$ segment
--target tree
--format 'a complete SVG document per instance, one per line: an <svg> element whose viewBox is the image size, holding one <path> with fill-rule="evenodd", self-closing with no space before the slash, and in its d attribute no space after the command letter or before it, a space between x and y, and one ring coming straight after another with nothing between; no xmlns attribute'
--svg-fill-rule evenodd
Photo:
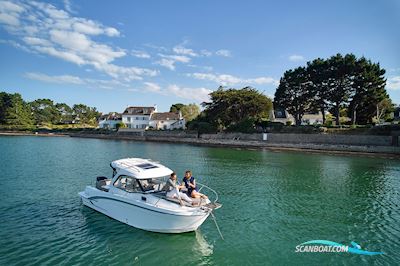
<svg viewBox="0 0 400 266"><path fill-rule="evenodd" d="M11 94L4 92L0 92L0 124L13 125L30 125L33 123L31 114L29 106L26 102L24 102L20 94L16 93L15 94Z"/></svg>
<svg viewBox="0 0 400 266"><path fill-rule="evenodd" d="M304 111L312 111L321 110L325 124L325 110L330 110L335 116L336 124L340 125L341 110L347 110L346 115L352 118L352 124L359 123L364 124L372 121L373 117L377 115L377 106L383 99L390 99L385 89L386 81L384 76L385 70L380 68L379 63L373 63L369 60L363 57L358 59L352 54L347 54L344 56L338 54L327 59L318 58L308 63L306 68L300 67L293 70L286 71L283 76L275 94L275 107L282 107L287 109L291 114L295 116L296 124L299 124Z"/></svg>
<svg viewBox="0 0 400 266"><path fill-rule="evenodd" d="M390 113L394 111L394 105L390 99L391 98L385 98L377 104L376 109L376 115L377 123L379 124L382 118L383 118L389 114Z"/></svg>
<svg viewBox="0 0 400 266"><path fill-rule="evenodd" d="M63 123L68 121L72 121L73 119L73 112L72 108L65 103L57 103L55 106L56 109L58 113L58 121L59 123Z"/></svg>
<svg viewBox="0 0 400 266"><path fill-rule="evenodd" d="M355 94L351 101L349 106L350 116L352 120L352 124L358 123L361 124L372 122L373 117L376 115L377 105L384 100L390 98L385 90L386 80L384 76L385 70L380 68L380 64L375 64L363 57L357 61L356 68L356 73L353 86L355 90Z"/></svg>
<svg viewBox="0 0 400 266"><path fill-rule="evenodd" d="M269 112L272 108L272 101L266 96L259 92L255 88L247 87L240 89L233 89L233 88L225 90L223 87L219 87L216 91L210 93L211 102L202 103L205 108L204 113L207 120L218 127L220 129L225 129L246 119L253 118L256 120L264 117L268 117Z"/></svg>
<svg viewBox="0 0 400 266"><path fill-rule="evenodd" d="M121 128L126 128L127 127L125 123L122 122L118 122L116 125L116 129L119 130Z"/></svg>
<svg viewBox="0 0 400 266"><path fill-rule="evenodd" d="M328 66L326 60L318 58L311 62L307 62L307 70L309 78L311 82L312 90L312 94L315 96L311 104L311 108L316 110L320 110L322 114L323 120L324 125L326 121L326 117L325 113L329 105L328 101L330 94L330 89L327 85L328 78L327 73Z"/></svg>
<svg viewBox="0 0 400 266"><path fill-rule="evenodd" d="M274 104L275 108L281 107L286 109L290 113L295 117L296 125L301 125L302 118L305 112L311 109L312 105L313 93L313 84L309 79L307 71L304 67L299 67L293 70L286 71L280 81L280 83L275 93Z"/></svg>
<svg viewBox="0 0 400 266"><path fill-rule="evenodd" d="M352 54L346 54L344 57L340 54L336 54L338 55L333 56L327 60L328 65L327 82L328 90L330 91L328 100L331 102L335 114L336 124L340 126L340 109L346 105L354 94L355 92L353 85L353 81L355 77L355 71L356 57Z"/></svg>
<svg viewBox="0 0 400 266"><path fill-rule="evenodd" d="M190 121L196 118L200 113L200 107L197 105L193 103L192 104L184 105L180 110L182 114L186 121Z"/></svg>
<svg viewBox="0 0 400 266"><path fill-rule="evenodd" d="M176 113L180 111L185 105L181 103L176 103L178 104L173 104L170 108L170 112L172 112Z"/></svg>
<svg viewBox="0 0 400 266"><path fill-rule="evenodd" d="M54 124L58 122L59 114L57 110L54 105L53 101L49 99L38 99L30 103L31 109L33 113L35 124Z"/></svg>
<svg viewBox="0 0 400 266"><path fill-rule="evenodd" d="M80 121L80 123L87 124L95 124L98 118L101 114L99 113L95 107L90 107L83 104L75 104L72 109L75 116L75 119Z"/></svg>

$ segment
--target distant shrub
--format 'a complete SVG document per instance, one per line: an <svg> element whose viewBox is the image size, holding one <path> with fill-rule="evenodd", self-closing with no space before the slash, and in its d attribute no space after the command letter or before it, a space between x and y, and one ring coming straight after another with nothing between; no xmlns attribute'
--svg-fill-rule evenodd
<svg viewBox="0 0 400 266"><path fill-rule="evenodd" d="M328 127L332 127L333 125L333 121L331 120L326 120L324 126Z"/></svg>
<svg viewBox="0 0 400 266"><path fill-rule="evenodd" d="M290 121L286 121L286 125L289 126L293 125L292 124L292 121L288 120Z"/></svg>
<svg viewBox="0 0 400 266"><path fill-rule="evenodd" d="M216 133L217 131L217 127L212 124L208 122L192 121L190 122L192 123L188 123L188 130L190 130L197 131L199 135L200 134Z"/></svg>
<svg viewBox="0 0 400 266"><path fill-rule="evenodd" d="M120 122L116 124L116 129L119 130L121 128L126 128L127 127L125 123L121 122Z"/></svg>
<svg viewBox="0 0 400 266"><path fill-rule="evenodd" d="M230 126L225 130L228 132L234 132L249 133L253 133L257 132L255 128L255 119L249 118L247 119L245 119L236 124Z"/></svg>

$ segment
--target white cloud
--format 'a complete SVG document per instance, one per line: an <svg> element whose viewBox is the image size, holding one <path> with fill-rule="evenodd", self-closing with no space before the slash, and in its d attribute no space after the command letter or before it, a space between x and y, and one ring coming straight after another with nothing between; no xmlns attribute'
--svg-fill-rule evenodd
<svg viewBox="0 0 400 266"><path fill-rule="evenodd" d="M31 53L35 53L25 46L18 43L12 40L4 40L0 39L0 43L8 44L14 47L15 48L19 49L25 52Z"/></svg>
<svg viewBox="0 0 400 266"><path fill-rule="evenodd" d="M80 78L75 76L68 75L52 76L50 76L45 74L29 72L25 74L25 78L26 77L30 79L42 81L50 83L67 84L82 84L86 83Z"/></svg>
<svg viewBox="0 0 400 266"><path fill-rule="evenodd" d="M20 13L24 11L24 7L21 6L13 3L9 1L0 1L0 10L1 12L5 12Z"/></svg>
<svg viewBox="0 0 400 266"><path fill-rule="evenodd" d="M9 14L4 13L0 13L0 23L2 23L7 24L11 26L19 26L19 20L17 16Z"/></svg>
<svg viewBox="0 0 400 266"><path fill-rule="evenodd" d="M189 73L191 74L186 74L190 77L192 77L196 79L213 81L220 85L226 86L228 85L249 84L255 84L260 85L265 84L278 85L279 81L276 80L271 77L260 77L248 79L245 79L237 77L227 74L218 74L220 75L209 73Z"/></svg>
<svg viewBox="0 0 400 266"><path fill-rule="evenodd" d="M44 39L33 37L24 37L23 40L26 44L31 45L36 45L47 46L51 46L51 42L48 41Z"/></svg>
<svg viewBox="0 0 400 266"><path fill-rule="evenodd" d="M162 59L154 63L160 65L167 68L171 70L175 70L175 64L174 66L175 61L170 59L162 58Z"/></svg>
<svg viewBox="0 0 400 266"><path fill-rule="evenodd" d="M24 77L34 80L37 80L49 83L64 84L81 85L85 85L89 87L95 88L110 89L114 89L120 87L129 87L129 85L122 83L117 80L107 80L97 79L81 78L76 76L68 75L59 75L51 76L46 74L34 72L29 72L24 74Z"/></svg>
<svg viewBox="0 0 400 266"><path fill-rule="evenodd" d="M71 0L63 0L64 6L65 9L70 13L74 13L73 8L72 10L72 5L70 1Z"/></svg>
<svg viewBox="0 0 400 266"><path fill-rule="evenodd" d="M195 101L200 102L204 102L209 100L209 95L212 91L208 89L204 88L194 88L180 87L177 85L173 84L168 86L167 91L172 94L178 97Z"/></svg>
<svg viewBox="0 0 400 266"><path fill-rule="evenodd" d="M303 61L305 60L304 56L300 55L299 55L293 54L295 55L290 55L288 59L293 62L298 62Z"/></svg>
<svg viewBox="0 0 400 266"><path fill-rule="evenodd" d="M181 45L178 45L173 48L173 52L177 54L185 55L195 57L199 55L192 50L193 49L185 48L185 47Z"/></svg>
<svg viewBox="0 0 400 266"><path fill-rule="evenodd" d="M150 82L144 82L145 86L145 88L144 88L146 91L158 93L161 92L161 88L158 84Z"/></svg>
<svg viewBox="0 0 400 266"><path fill-rule="evenodd" d="M232 55L230 51L225 49L221 49L217 51L216 50L216 55L226 57L231 57Z"/></svg>
<svg viewBox="0 0 400 266"><path fill-rule="evenodd" d="M154 63L165 67L171 70L175 70L175 63L178 62L183 63L187 63L191 61L191 58L187 56L183 55L168 55L160 54L158 55L162 58L158 61Z"/></svg>
<svg viewBox="0 0 400 266"><path fill-rule="evenodd" d="M177 62L186 63L190 62L191 58L183 55L162 55L162 57L167 58L173 60Z"/></svg>
<svg viewBox="0 0 400 266"><path fill-rule="evenodd" d="M200 54L207 57L212 56L212 52L211 52L207 50L204 49L200 51Z"/></svg>
<svg viewBox="0 0 400 266"><path fill-rule="evenodd" d="M391 90L400 90L400 76L396 76L389 78L387 81L387 88Z"/></svg>
<svg viewBox="0 0 400 266"><path fill-rule="evenodd" d="M144 51L138 50L133 50L132 49L131 54L134 56L138 58L140 58L147 59L151 57L150 54Z"/></svg>
<svg viewBox="0 0 400 266"><path fill-rule="evenodd" d="M260 78L249 79L245 80L249 83L256 84L268 84L279 85L279 81L276 80L271 77L258 77Z"/></svg>
<svg viewBox="0 0 400 266"><path fill-rule="evenodd" d="M189 64L186 66L190 67L204 70L205 71L210 72L214 69L213 68L212 66L202 66L194 64Z"/></svg>
<svg viewBox="0 0 400 266"><path fill-rule="evenodd" d="M153 76L158 74L158 71L134 66L120 66L113 63L117 59L126 56L127 52L125 50L93 40L91 36L102 35L109 37L115 37L121 35L117 29L105 26L98 22L84 18L71 16L68 12L61 10L50 4L46 3L30 1L21 1L14 3L0 1L0 22L9 33L19 38L20 41L25 44L26 50L55 57L78 65L84 65L89 66L114 78L125 82L127 81L144 79L142 76ZM21 43L16 42L20 47L24 47Z"/></svg>

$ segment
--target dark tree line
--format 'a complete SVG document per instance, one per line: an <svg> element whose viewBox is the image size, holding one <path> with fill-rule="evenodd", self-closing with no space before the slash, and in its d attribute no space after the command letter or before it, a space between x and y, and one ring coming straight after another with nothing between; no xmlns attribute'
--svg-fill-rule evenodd
<svg viewBox="0 0 400 266"><path fill-rule="evenodd" d="M272 100L255 89L251 87L247 87L240 89L225 89L220 86L217 90L210 93L210 101L202 103L204 109L195 120L188 124L188 128L197 130L200 132L204 132L216 130L241 131L241 132L250 131L253 129L256 122L262 119L267 119L272 108Z"/></svg>
<svg viewBox="0 0 400 266"><path fill-rule="evenodd" d="M31 102L27 102L22 99L21 95L17 93L13 94L4 92L0 92L0 124L7 125L34 125L57 124L69 124L73 123L86 124L96 124L98 118L100 114L95 107L90 107L83 104L76 104L71 107L64 103L55 103L49 99L38 99Z"/></svg>
<svg viewBox="0 0 400 266"><path fill-rule="evenodd" d="M391 105L390 99L385 89L386 81L384 76L385 70L380 67L379 63L374 63L364 57L357 59L355 55L351 54L344 55L338 54L327 59L318 58L310 62L304 67L299 67L293 70L289 70L285 72L275 93L274 104L275 108L280 107L287 109L294 117L296 121L296 125L300 125L302 117L306 112L310 112L321 111L325 122L325 112L329 111L334 114L337 126L340 124L340 113L345 107L347 111L347 116L351 118L352 124L364 124L372 122L373 117L379 117L379 111L381 106L386 102L385 106ZM386 113L391 108L386 108Z"/></svg>

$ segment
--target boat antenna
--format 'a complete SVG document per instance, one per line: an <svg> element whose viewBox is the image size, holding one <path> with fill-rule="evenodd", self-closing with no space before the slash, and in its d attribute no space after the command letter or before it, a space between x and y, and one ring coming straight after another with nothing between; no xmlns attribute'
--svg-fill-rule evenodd
<svg viewBox="0 0 400 266"><path fill-rule="evenodd" d="M222 240L224 240L224 238L221 232L215 217L212 211L210 213L214 222L219 233Z"/></svg>

